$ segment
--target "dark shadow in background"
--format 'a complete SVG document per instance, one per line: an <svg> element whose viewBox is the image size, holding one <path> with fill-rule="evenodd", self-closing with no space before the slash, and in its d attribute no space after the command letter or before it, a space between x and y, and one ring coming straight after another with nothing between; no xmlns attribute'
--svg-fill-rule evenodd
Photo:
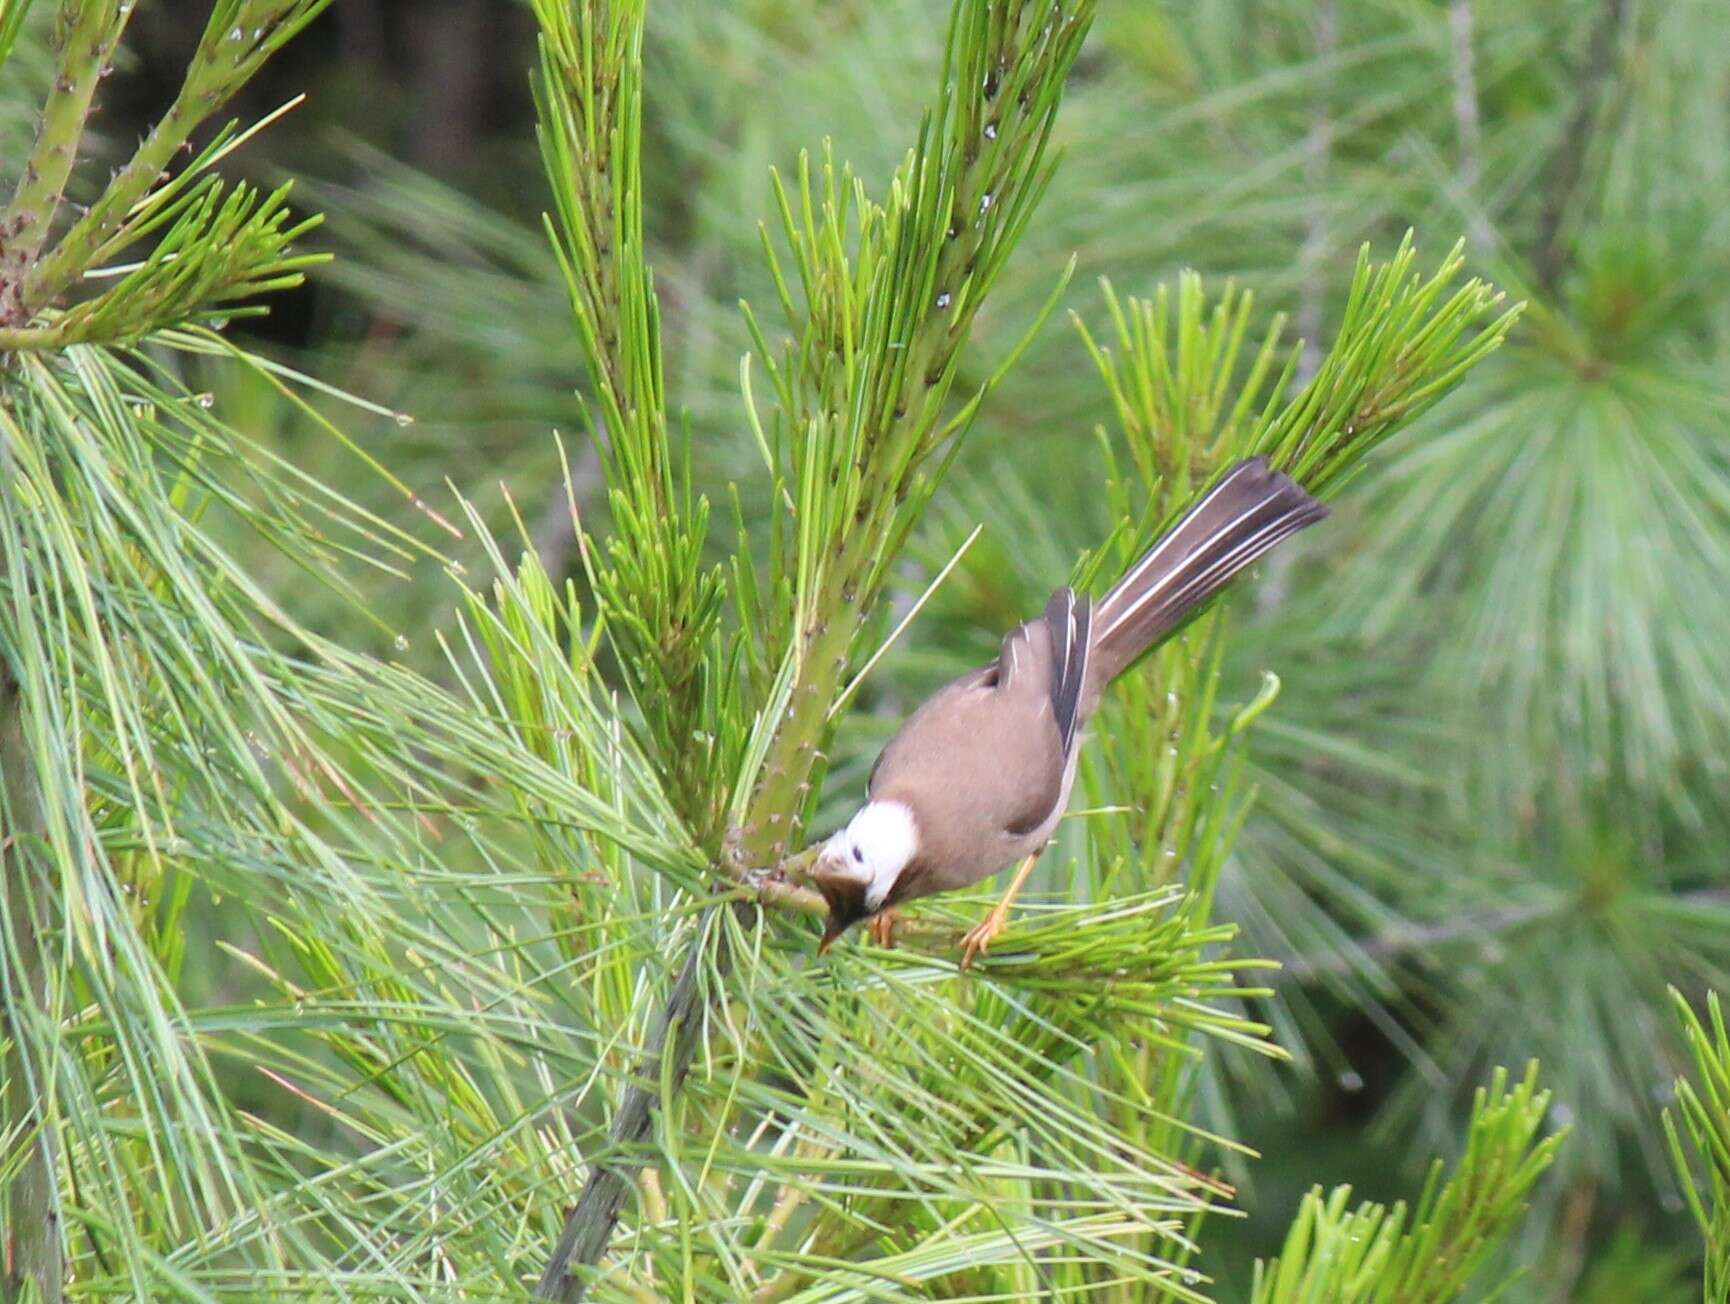
<svg viewBox="0 0 1730 1304"><path fill-rule="evenodd" d="M231 118L250 124L304 91L307 101L244 148L228 170L268 185L285 172L357 183L345 138L358 139L511 212L530 218L543 206L528 77L534 56L534 23L527 7L507 0L338 0L270 62L206 132ZM169 106L203 30L208 4L142 5L128 30L125 58L103 90L95 128L118 162ZM254 341L301 348L321 341L345 310L339 291L314 279L292 293L271 295L269 315L244 321L244 333Z"/></svg>

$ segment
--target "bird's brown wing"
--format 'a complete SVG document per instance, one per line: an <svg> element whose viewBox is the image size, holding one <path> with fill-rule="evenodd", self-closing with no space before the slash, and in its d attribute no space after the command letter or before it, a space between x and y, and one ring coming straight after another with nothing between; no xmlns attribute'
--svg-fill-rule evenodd
<svg viewBox="0 0 1730 1304"><path fill-rule="evenodd" d="M1069 751L1075 736L1076 714L1087 652L1087 635L1083 631L1078 645L1074 593L1064 588L1054 594L1043 617L1012 630L1003 641L991 703L983 712L991 718L980 722L988 757L985 764L1003 772L1005 831L1018 837L1043 825L1061 799Z"/></svg>
<svg viewBox="0 0 1730 1304"><path fill-rule="evenodd" d="M939 691L910 717L880 755L870 783L871 799L902 801L913 811L920 842L920 858L935 881L929 890L947 890L993 873L1014 856L1014 840L1042 826L1061 800L1066 759L1052 704L1050 642L1042 621L1019 627L1005 638L997 665L968 675Z"/></svg>

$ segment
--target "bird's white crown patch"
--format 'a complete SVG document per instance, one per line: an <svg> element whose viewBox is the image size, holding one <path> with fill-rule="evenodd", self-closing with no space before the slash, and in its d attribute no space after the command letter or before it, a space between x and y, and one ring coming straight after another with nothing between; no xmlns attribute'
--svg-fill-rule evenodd
<svg viewBox="0 0 1730 1304"><path fill-rule="evenodd" d="M911 810L903 803L895 801L872 801L861 808L847 826L832 836L826 848L829 857L842 871L867 884L864 900L867 907L874 909L880 906L900 874L916 853L918 842L916 826Z"/></svg>

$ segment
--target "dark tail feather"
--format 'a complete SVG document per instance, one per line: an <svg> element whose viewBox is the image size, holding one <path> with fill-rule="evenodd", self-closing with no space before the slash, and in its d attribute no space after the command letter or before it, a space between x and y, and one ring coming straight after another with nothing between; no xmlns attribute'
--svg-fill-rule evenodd
<svg viewBox="0 0 1730 1304"><path fill-rule="evenodd" d="M1263 457L1240 462L1134 565L1098 605L1093 620L1093 669L1101 686L1123 672L1147 650L1190 619L1233 578L1290 535L1326 516L1329 510L1283 473L1271 470Z"/></svg>

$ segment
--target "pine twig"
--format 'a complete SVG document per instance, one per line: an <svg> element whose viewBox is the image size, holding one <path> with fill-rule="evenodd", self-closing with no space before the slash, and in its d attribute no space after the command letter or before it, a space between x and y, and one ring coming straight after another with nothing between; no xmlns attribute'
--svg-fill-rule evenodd
<svg viewBox="0 0 1730 1304"><path fill-rule="evenodd" d="M1567 262L1563 247L1563 227L1585 169L1586 141L1615 62L1618 37L1622 29L1628 0L1606 0L1591 35L1584 66L1578 79L1578 100L1552 155L1544 206L1539 219L1534 268L1536 283L1548 297L1553 297Z"/></svg>
<svg viewBox="0 0 1730 1304"><path fill-rule="evenodd" d="M897 257L880 301L847 305L850 338L868 341L855 380L866 380L854 450L823 472L827 524L801 559L815 574L791 613L804 647L784 717L776 724L754 793L724 856L723 874L745 880L749 866L783 863L821 776L820 748L850 651L882 579L884 564L918 509L903 510L919 468L962 424L939 419L967 327L1050 175L1044 153L1064 82L1092 18L1093 1L1051 2L1037 12L956 5L942 105L875 220L890 232ZM654 299L640 251L640 201L633 163L639 120L641 11L574 26L550 0L537 5L544 35L540 109L550 126L543 142L565 233L561 257L583 341L620 451L641 450L636 460L615 456L615 505L630 503L633 484L672 496L671 469L665 461L659 373L622 366L617 318L629 306L639 352L656 356ZM613 1146L637 1145L646 1135L663 1085L681 1082L695 1049L701 993L695 978L708 952L718 907L705 912L633 1084L614 1119ZM542 1298L581 1300L587 1282L571 1270L598 1262L616 1225L635 1164L595 1166L568 1218L538 1288ZM624 232L607 235L615 191L596 196L586 173L611 167L626 170ZM607 244L631 252L634 290L626 296L607 256ZM682 721L674 764L691 759L689 714L674 709L667 718ZM835 487L855 466L867 476L852 502L839 502ZM766 878L761 890L804 907L810 893ZM645 526L664 530L676 517L649 501L639 508ZM619 127L601 134L598 124L615 120L620 71L629 76ZM630 443L621 399L635 395L639 439ZM632 585L612 579L608 590L615 604L630 607ZM694 564L698 551L670 538L662 551ZM595 67L592 53L604 44L618 68ZM818 415L789 401L786 417L801 420ZM697 675L663 674L667 684L699 683ZM709 960L724 977L729 958L719 949ZM685 818L700 826L703 814L686 801ZM613 574L631 574L616 551Z"/></svg>
<svg viewBox="0 0 1730 1304"><path fill-rule="evenodd" d="M199 126L228 101L276 51L329 4L331 0L228 0L214 8L192 63L173 103L94 203L47 254L33 262L23 275L20 310L25 320L68 290L94 264L115 252L150 225L140 206L154 196L166 197L180 182L167 180L169 166Z"/></svg>
<svg viewBox="0 0 1730 1304"><path fill-rule="evenodd" d="M1346 1299L1407 1304L1445 1304L1460 1298L1469 1282L1524 1211L1533 1185L1551 1164L1566 1133L1541 1134L1551 1095L1538 1089L1535 1062L1516 1084L1498 1067L1488 1087L1476 1091L1466 1148L1449 1174L1439 1158L1432 1166L1420 1197L1414 1204L1351 1203L1352 1187L1340 1186L1325 1195L1318 1186L1304 1198L1277 1260L1257 1262L1251 1297L1255 1304L1282 1304L1286 1301Z"/></svg>
<svg viewBox="0 0 1730 1304"><path fill-rule="evenodd" d="M1688 1047L1692 1071L1676 1079L1674 1105L1664 1110L1663 1123L1674 1169L1688 1207L1705 1243L1703 1298L1712 1302L1730 1297L1730 1037L1718 992L1707 992L1705 1018L1696 1012L1685 995L1671 986L1668 996Z"/></svg>
<svg viewBox="0 0 1730 1304"><path fill-rule="evenodd" d="M1449 0L1453 105L1458 151L1458 179L1463 198L1469 206L1468 227L1469 243L1478 254L1488 253L1494 242L1494 236L1477 200L1477 192L1482 177L1480 111L1476 73L1472 0Z"/></svg>
<svg viewBox="0 0 1730 1304"><path fill-rule="evenodd" d="M592 1168L578 1199L569 1213L536 1289L537 1297L572 1304L583 1299L589 1282L572 1267L592 1267L606 1250L641 1161L630 1153L647 1140L664 1085L676 1089L690 1069L703 1024L698 1014L703 994L699 976L710 941L714 912L703 914L674 984L645 1049L639 1067L616 1111L609 1139L609 1155L592 1158ZM718 971L724 974L728 964L725 949L717 949L712 959Z"/></svg>
<svg viewBox="0 0 1730 1304"><path fill-rule="evenodd" d="M1335 952L1317 956L1301 956L1284 962L1272 981L1280 984L1307 983L1323 977L1351 973L1357 956L1378 963L1393 961L1452 943L1486 940L1571 910L1575 898L1563 896L1551 901L1524 904L1468 914L1429 925L1406 928L1354 942L1351 955ZM1730 902L1730 889L1710 888L1681 893L1675 900L1688 905L1722 905Z"/></svg>
<svg viewBox="0 0 1730 1304"><path fill-rule="evenodd" d="M615 1114L608 1150L626 1153L647 1139L664 1083L676 1089L687 1074L697 1046L703 995L698 979L719 905L703 913L677 977L630 1084ZM593 1266L607 1247L642 1161L627 1154L615 1160L596 1159L537 1286L537 1297L571 1303L583 1299L588 1283L572 1272L573 1266ZM771 870L738 874L740 881L757 892L758 902L733 902L742 926L749 927L758 904L770 904L809 913L822 913L827 908L820 894L793 881L814 857L815 846ZM932 948L953 955L957 939L956 929L934 922L905 921L899 938L942 939ZM716 976L724 979L731 964L728 951L716 944L710 957ZM733 872L727 859L716 871Z"/></svg>
<svg viewBox="0 0 1730 1304"><path fill-rule="evenodd" d="M35 907L23 841L39 834L33 770L24 736L22 690L4 663L0 663L0 817L0 904L6 924L0 933L17 939L14 955L0 957L0 1020L10 1047L0 1065L6 1126L25 1153L20 1160L8 1156L0 1168L18 1166L5 1195L4 1271L0 1271L0 1301L31 1298L46 1304L57 1304L63 1297L64 1265L57 1190L58 1154L51 1122L43 1110L41 1075L28 1063L30 1041L21 1024L42 998L47 986L39 940L39 914Z"/></svg>
<svg viewBox="0 0 1730 1304"><path fill-rule="evenodd" d="M46 240L76 160L98 82L110 71L110 60L131 8L118 13L112 0L81 4L67 0L55 17L52 40L58 55L55 78L44 109L40 129L12 200L0 218L0 326L21 326L30 316L24 285Z"/></svg>
<svg viewBox="0 0 1730 1304"><path fill-rule="evenodd" d="M1310 127L1305 139L1305 179L1311 194L1299 258L1302 271L1297 327L1303 344L1298 373L1300 383L1308 383L1319 365L1324 295L1324 279L1321 266L1328 240L1327 210L1324 189L1328 175L1334 128L1329 99L1332 77L1321 80L1317 88ZM1338 51L1339 19L1336 0L1317 0L1314 21L1315 60L1325 69L1330 67Z"/></svg>
<svg viewBox="0 0 1730 1304"><path fill-rule="evenodd" d="M1309 384L1319 366L1322 354L1321 337L1325 297L1324 263L1329 237L1328 211L1325 190L1329 170L1334 129L1330 101L1333 80L1330 74L1318 83L1305 145L1305 176L1309 201L1299 259L1301 278L1297 325L1302 347L1295 376L1299 384ZM1264 581L1254 594L1258 615L1269 616L1284 603L1298 551L1279 548L1266 563ZM1339 18L1336 0L1317 0L1314 22L1315 55L1319 66L1331 69L1339 44Z"/></svg>
<svg viewBox="0 0 1730 1304"><path fill-rule="evenodd" d="M814 577L796 613L803 648L783 727L773 736L756 791L741 823L742 846L752 863L774 863L792 847L823 769L820 748L853 643L880 591L888 563L940 477L925 470L966 423L941 419L962 345L996 273L1015 245L1052 172L1046 150L1064 84L1092 21L1095 0L1050 0L1038 6L955 6L952 12L942 95L884 208L872 212L872 243L884 265L865 296L840 308L855 321L823 321L815 304L795 326L807 350L840 359L868 347L876 356L847 361L844 375L805 377L814 393L794 394L790 381L782 405L802 445L813 422L844 434L802 469L826 500L808 525L806 564ZM800 228L785 190L776 187L802 275L847 294L859 268L825 259L847 239L851 180L826 171L828 201L813 230ZM808 174L802 172L799 197L808 228L813 207Z"/></svg>

